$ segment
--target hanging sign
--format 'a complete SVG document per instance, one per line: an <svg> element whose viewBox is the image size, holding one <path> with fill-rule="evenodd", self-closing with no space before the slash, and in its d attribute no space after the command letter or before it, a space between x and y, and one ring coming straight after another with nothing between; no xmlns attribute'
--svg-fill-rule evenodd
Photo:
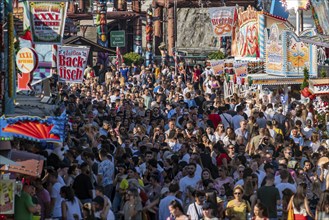
<svg viewBox="0 0 329 220"><path fill-rule="evenodd" d="M61 1L51 0L49 1L28 1L28 7L29 17L33 43L38 44L61 44L62 42L65 24L66 14L68 2L63 0Z"/></svg>
<svg viewBox="0 0 329 220"><path fill-rule="evenodd" d="M233 64L234 70L237 77L246 77L248 72L248 63L246 62L236 62L236 60Z"/></svg>
<svg viewBox="0 0 329 220"><path fill-rule="evenodd" d="M224 68L225 60L210 60L209 62L213 70L215 75L218 75L223 74L224 70Z"/></svg>
<svg viewBox="0 0 329 220"><path fill-rule="evenodd" d="M233 27L236 19L235 20L236 14L235 16L236 11L236 7L217 7L215 8L209 8L208 11L211 21L213 29L215 36L220 37L227 36L231 36L232 34Z"/></svg>
<svg viewBox="0 0 329 220"><path fill-rule="evenodd" d="M38 64L38 57L34 49L25 47L19 50L16 56L16 63L18 70L22 73L30 73L34 71L37 68Z"/></svg>
<svg viewBox="0 0 329 220"><path fill-rule="evenodd" d="M237 30L233 37L232 48L232 55L238 57L259 57L260 55L259 41L258 24L258 13L255 9L248 5L247 11L238 11L238 25Z"/></svg>
<svg viewBox="0 0 329 220"><path fill-rule="evenodd" d="M85 70L88 58L89 51L89 47L80 47L74 46L76 47L66 46L60 46L58 47L57 58L57 70L61 80L62 80L69 83L82 83L84 74L84 70Z"/></svg>
<svg viewBox="0 0 329 220"><path fill-rule="evenodd" d="M14 207L15 189L15 181L13 180L0 180L0 214L14 214Z"/></svg>

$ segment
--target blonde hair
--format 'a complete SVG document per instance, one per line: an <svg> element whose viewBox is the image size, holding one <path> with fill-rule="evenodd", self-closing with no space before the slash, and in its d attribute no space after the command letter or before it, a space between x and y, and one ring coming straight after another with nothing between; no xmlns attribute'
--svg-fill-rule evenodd
<svg viewBox="0 0 329 220"><path fill-rule="evenodd" d="M242 194L244 193L244 188L240 185L238 185L234 187L233 192L238 189L241 190Z"/></svg>

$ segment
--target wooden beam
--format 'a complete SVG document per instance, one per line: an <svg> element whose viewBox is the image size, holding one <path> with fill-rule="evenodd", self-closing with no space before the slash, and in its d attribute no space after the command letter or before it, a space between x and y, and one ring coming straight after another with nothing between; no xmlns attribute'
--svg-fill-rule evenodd
<svg viewBox="0 0 329 220"><path fill-rule="evenodd" d="M145 13L140 13L124 11L115 11L113 12L107 12L107 19L114 19L123 20L132 19L141 16L145 16ZM92 13L69 13L71 12L67 13L67 17L72 19L83 20L93 19Z"/></svg>
<svg viewBox="0 0 329 220"><path fill-rule="evenodd" d="M237 5L242 6L249 6L247 5L255 6L256 1L254 0L211 0L209 4L208 5L204 4L203 7L217 7L224 6L223 3L224 1L226 6L233 6ZM197 0L177 0L177 7L180 8L189 8L200 7L199 5L199 1ZM169 1L169 7L173 6L176 0L154 0L154 1L153 5L156 6L166 7L166 1Z"/></svg>

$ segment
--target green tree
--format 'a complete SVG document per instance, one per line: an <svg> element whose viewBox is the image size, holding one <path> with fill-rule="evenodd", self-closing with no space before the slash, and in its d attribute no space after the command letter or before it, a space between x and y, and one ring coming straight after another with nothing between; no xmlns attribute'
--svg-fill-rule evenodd
<svg viewBox="0 0 329 220"><path fill-rule="evenodd" d="M327 76L327 72L323 67L320 72L320 76L321 78L325 78Z"/></svg>
<svg viewBox="0 0 329 220"><path fill-rule="evenodd" d="M305 67L303 71L304 75L304 79L303 82L301 86L301 90L302 90L307 87L309 86L309 71L307 67Z"/></svg>
<svg viewBox="0 0 329 220"><path fill-rule="evenodd" d="M224 59L225 57L224 53L223 53L220 51L215 51L217 52L212 52L208 54L208 58L211 60L217 60Z"/></svg>
<svg viewBox="0 0 329 220"><path fill-rule="evenodd" d="M128 53L124 55L123 54L124 61L126 65L131 66L132 63L136 63L137 65L141 64L143 59L142 58L140 55L134 52L129 52L131 53Z"/></svg>

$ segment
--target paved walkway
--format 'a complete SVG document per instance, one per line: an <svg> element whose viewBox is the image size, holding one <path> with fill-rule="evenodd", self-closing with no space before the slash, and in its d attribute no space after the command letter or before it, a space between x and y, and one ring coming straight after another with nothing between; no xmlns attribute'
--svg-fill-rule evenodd
<svg viewBox="0 0 329 220"><path fill-rule="evenodd" d="M15 113L12 115L7 115L10 116L23 116L21 115L36 116L43 117L52 115L52 113L56 105L41 103L41 98L38 97L25 95L21 94L17 94L15 105Z"/></svg>

